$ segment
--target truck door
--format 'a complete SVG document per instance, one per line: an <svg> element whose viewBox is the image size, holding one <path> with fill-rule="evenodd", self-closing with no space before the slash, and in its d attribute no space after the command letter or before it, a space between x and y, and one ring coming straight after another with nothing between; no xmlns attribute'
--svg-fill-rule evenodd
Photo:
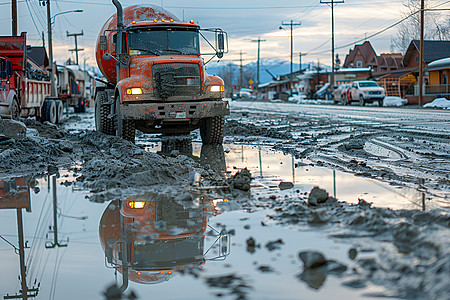
<svg viewBox="0 0 450 300"><path fill-rule="evenodd" d="M355 100L359 99L358 91L357 86L357 84L356 83L352 83L351 90L351 96L352 100Z"/></svg>
<svg viewBox="0 0 450 300"><path fill-rule="evenodd" d="M9 91L9 87L6 70L6 60L1 58L0 59L0 102L5 102L7 97L7 91Z"/></svg>

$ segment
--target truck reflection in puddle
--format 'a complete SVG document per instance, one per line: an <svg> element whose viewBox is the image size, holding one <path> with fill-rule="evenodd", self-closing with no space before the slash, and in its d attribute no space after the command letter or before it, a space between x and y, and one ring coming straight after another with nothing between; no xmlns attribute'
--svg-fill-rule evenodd
<svg viewBox="0 0 450 300"><path fill-rule="evenodd" d="M207 260L216 260L225 259L230 253L230 238L225 230L219 232L213 228L207 233L216 237L215 241L205 252L205 232L208 227L208 218L221 212L217 205L222 199L214 199L198 194L179 194L175 196L162 193L149 192L142 195L131 197L124 200L111 202L105 210L101 219L99 231L101 244L105 253L106 265L110 268L114 268L122 274L123 281L119 292L124 292L128 286L128 280L143 284L160 283L170 279L176 271L182 271L203 266Z"/></svg>
<svg viewBox="0 0 450 300"><path fill-rule="evenodd" d="M26 271L27 267L25 263L25 248L29 248L24 241L24 233L23 224L22 209L26 209L27 212L31 212L31 207L30 186L35 187L36 183L34 179L23 177L19 177L15 178L11 178L6 180L0 180L0 209L16 209L17 215L18 245L18 249L9 241L2 237L1 238L7 243L14 248L14 251L19 255L20 267L20 274L19 279L21 284L21 288L17 294L13 295L7 295L2 298L6 299L16 299L21 298L26 299L36 297L39 291L39 284L30 288L27 284L27 275Z"/></svg>

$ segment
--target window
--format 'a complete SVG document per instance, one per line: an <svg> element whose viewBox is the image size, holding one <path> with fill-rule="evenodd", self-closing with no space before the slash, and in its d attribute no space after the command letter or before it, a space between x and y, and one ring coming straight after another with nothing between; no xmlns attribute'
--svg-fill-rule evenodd
<svg viewBox="0 0 450 300"><path fill-rule="evenodd" d="M443 74L443 84L447 84L447 74Z"/></svg>
<svg viewBox="0 0 450 300"><path fill-rule="evenodd" d="M162 55L179 54L194 55L199 54L199 36L198 31L180 28L175 29L171 28L157 28L153 29L133 29L128 32L129 46L129 52L131 56L140 55Z"/></svg>
<svg viewBox="0 0 450 300"><path fill-rule="evenodd" d="M363 62L361 61L357 61L357 67L359 68L363 67Z"/></svg>
<svg viewBox="0 0 450 300"><path fill-rule="evenodd" d="M359 83L360 87L378 87L378 84L375 82L361 82Z"/></svg>

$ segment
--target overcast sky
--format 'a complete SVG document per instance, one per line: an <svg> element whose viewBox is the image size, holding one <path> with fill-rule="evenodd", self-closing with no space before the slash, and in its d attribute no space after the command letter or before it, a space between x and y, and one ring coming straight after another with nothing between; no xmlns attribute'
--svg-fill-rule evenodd
<svg viewBox="0 0 450 300"><path fill-rule="evenodd" d="M226 1L204 0L157 0L153 1L131 0L121 0L123 7L136 4L153 4L161 6L175 14L180 19L193 20L203 27L219 27L228 32L230 53L223 60L238 60L240 50L244 52L244 64L256 60L257 54L257 44L251 41L259 37L267 41L261 43L261 58L273 58L290 59L290 45L289 30L279 30L280 22L299 21L303 23L294 30L294 59L298 62L298 52L309 53L303 58L303 62L318 61L331 65L331 8L325 4L320 4L320 0L284 0L280 1L258 0L230 0ZM79 38L79 46L85 49L80 55L80 60L95 66L94 49L97 35L105 20L116 11L110 0L51 0L52 15L69 10L84 9L83 13L73 13L57 16L53 26L55 59L59 62L63 62L72 55L67 50L74 47L74 37L66 38L66 30L71 33L84 31L84 36ZM336 50L342 62L351 47L346 45L362 39L394 23L402 18L402 0L346 0L343 4L335 5L335 18ZM47 41L46 16L46 8L39 5L39 0L18 0L19 32L28 31L28 45L42 45L41 31L45 31L45 37ZM378 54L390 51L391 41L396 35L398 29L393 28L369 40ZM0 35L11 35L11 1L0 0ZM441 3L448 2L443 0L427 0L427 2Z"/></svg>

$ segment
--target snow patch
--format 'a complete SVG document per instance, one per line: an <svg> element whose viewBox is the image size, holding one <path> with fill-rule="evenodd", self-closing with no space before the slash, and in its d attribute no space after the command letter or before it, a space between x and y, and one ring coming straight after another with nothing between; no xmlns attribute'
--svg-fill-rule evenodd
<svg viewBox="0 0 450 300"><path fill-rule="evenodd" d="M384 98L383 102L383 106L402 106L407 104L408 102L408 100L407 99L403 99L399 97L389 96L388 96Z"/></svg>
<svg viewBox="0 0 450 300"><path fill-rule="evenodd" d="M448 100L445 98L436 98L431 102L424 105L422 106L425 107L432 107L437 108L450 109L450 100Z"/></svg>

